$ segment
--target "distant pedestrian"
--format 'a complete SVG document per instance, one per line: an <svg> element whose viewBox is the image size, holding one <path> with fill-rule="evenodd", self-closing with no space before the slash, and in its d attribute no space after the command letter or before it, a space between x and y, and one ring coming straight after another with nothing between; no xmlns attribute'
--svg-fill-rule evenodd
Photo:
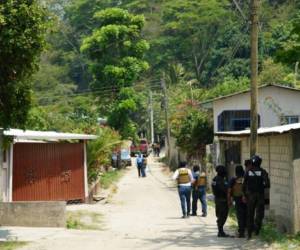
<svg viewBox="0 0 300 250"><path fill-rule="evenodd" d="M217 175L213 180L212 183L212 187L213 193L215 197L215 210L217 219L218 233L217 237L230 237L229 235L225 233L223 228L226 222L228 215L228 210L229 212L227 197L228 190L228 186L227 177L226 179L227 172L225 166L221 165L220 165L216 167Z"/></svg>
<svg viewBox="0 0 300 250"><path fill-rule="evenodd" d="M246 172L244 179L243 187L243 191L245 195L245 199L247 202L247 219L248 239L251 239L253 231L257 235L259 234L262 226L262 222L264 217L265 207L265 201L264 192L266 188L270 188L270 182L267 171L261 168L262 159L256 155L251 158L251 166Z"/></svg>
<svg viewBox="0 0 300 250"><path fill-rule="evenodd" d="M143 159L142 174L143 177L146 177L146 171L148 163L147 159L145 156Z"/></svg>
<svg viewBox="0 0 300 250"><path fill-rule="evenodd" d="M144 177L145 175L144 169L143 165L144 161L143 155L139 152L139 153L136 159L136 163L138 172L138 177Z"/></svg>
<svg viewBox="0 0 300 250"><path fill-rule="evenodd" d="M154 148L153 146L154 150L154 156L159 157L160 155L160 144L158 143L154 143Z"/></svg>
<svg viewBox="0 0 300 250"><path fill-rule="evenodd" d="M190 212L191 204L190 200L191 196L191 188L192 184L194 181L191 170L186 167L186 162L181 162L179 167L175 172L173 176L173 180L176 180L178 185L178 192L181 204L182 214L182 218L186 218L190 216Z"/></svg>
<svg viewBox="0 0 300 250"><path fill-rule="evenodd" d="M244 175L245 173L243 168L241 165L237 165L235 169L236 177L234 177L230 180L229 185L228 196L229 208L232 204L232 200L234 202L238 224L238 237L240 238L244 238L245 236L245 232L247 221L247 206L243 198L244 195L243 190L243 185Z"/></svg>
<svg viewBox="0 0 300 250"><path fill-rule="evenodd" d="M160 145L161 144L157 143L157 157L160 157Z"/></svg>
<svg viewBox="0 0 300 250"><path fill-rule="evenodd" d="M198 199L200 200L202 208L202 217L206 217L207 215L207 206L206 197L207 179L206 174L204 171L200 173L200 167L197 165L196 164L193 168L193 176L195 181L194 181L192 193L192 199L193 197L192 204L192 216L197 216L197 207Z"/></svg>

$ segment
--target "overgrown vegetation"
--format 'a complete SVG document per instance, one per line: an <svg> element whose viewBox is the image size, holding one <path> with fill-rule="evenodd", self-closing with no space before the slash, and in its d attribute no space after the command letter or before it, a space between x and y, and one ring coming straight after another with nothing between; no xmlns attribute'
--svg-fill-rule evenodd
<svg viewBox="0 0 300 250"><path fill-rule="evenodd" d="M115 131L107 127L98 128L96 133L99 137L95 140L91 141L88 145L88 165L89 169L88 174L88 178L90 183L97 180L101 171L108 169L111 163L111 158L112 152L120 146L122 142L120 135Z"/></svg>
<svg viewBox="0 0 300 250"><path fill-rule="evenodd" d="M86 211L69 211L67 212L67 216L66 227L69 229L88 230L99 230L103 229L103 226L102 215L98 213Z"/></svg>
<svg viewBox="0 0 300 250"><path fill-rule="evenodd" d="M300 233L293 235L288 234L279 232L277 228L275 223L267 219L265 219L265 223L264 223L261 231L259 237L262 241L266 242L271 245L275 249L282 250L299 249L300 247ZM231 207L229 211L229 219L230 227L234 229L235 230L237 230L237 224L236 213L234 207Z"/></svg>
<svg viewBox="0 0 300 250"><path fill-rule="evenodd" d="M299 249L300 247L300 234L292 235L280 233L277 229L275 224L274 223L269 221L270 222L265 223L261 231L260 238L273 246L273 244L276 249L288 250L293 249Z"/></svg>
<svg viewBox="0 0 300 250"><path fill-rule="evenodd" d="M102 174L100 180L101 185L104 189L108 189L111 185L117 182L123 175L123 171L117 170L111 170L113 171L109 171Z"/></svg>
<svg viewBox="0 0 300 250"><path fill-rule="evenodd" d="M26 245L28 243L22 242L13 241L10 241L6 242L0 242L0 249L3 250L13 250L17 249Z"/></svg>

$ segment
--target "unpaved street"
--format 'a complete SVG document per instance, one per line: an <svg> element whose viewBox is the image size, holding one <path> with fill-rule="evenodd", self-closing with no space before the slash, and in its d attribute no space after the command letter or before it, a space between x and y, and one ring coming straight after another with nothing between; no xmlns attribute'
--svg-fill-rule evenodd
<svg viewBox="0 0 300 250"><path fill-rule="evenodd" d="M216 236L216 229L214 211L210 210L207 218L196 217L192 217L188 219L180 219L181 214L179 202L177 194L173 184L168 175L163 174L161 164L153 162L151 162L150 167L151 171L146 178L137 178L137 173L134 166L127 172L118 185L118 191L114 196L111 202L105 205L102 204L78 206L74 209L79 209L88 210L104 214L104 230L98 231L61 230L54 232L38 242L26 246L23 250L88 250L103 249L108 250L123 249L193 249L264 249L262 245L253 240L250 243L242 239L218 239Z"/></svg>

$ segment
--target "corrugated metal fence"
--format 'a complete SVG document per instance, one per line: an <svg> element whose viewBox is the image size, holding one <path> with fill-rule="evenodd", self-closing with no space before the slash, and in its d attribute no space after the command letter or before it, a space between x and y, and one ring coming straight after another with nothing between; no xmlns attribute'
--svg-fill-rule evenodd
<svg viewBox="0 0 300 250"><path fill-rule="evenodd" d="M62 200L66 201L73 200L84 200L84 143L18 143L14 145L13 168L13 201L45 201Z"/></svg>

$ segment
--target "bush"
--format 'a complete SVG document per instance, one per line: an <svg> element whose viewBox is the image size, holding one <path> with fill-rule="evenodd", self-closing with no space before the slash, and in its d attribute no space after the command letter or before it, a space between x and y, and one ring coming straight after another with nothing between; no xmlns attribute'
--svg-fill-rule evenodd
<svg viewBox="0 0 300 250"><path fill-rule="evenodd" d="M98 177L102 166L110 165L112 152L121 145L122 141L120 136L117 132L113 130L108 127L98 128L96 134L98 137L96 140L92 141L88 144L88 174L89 182L95 181Z"/></svg>

